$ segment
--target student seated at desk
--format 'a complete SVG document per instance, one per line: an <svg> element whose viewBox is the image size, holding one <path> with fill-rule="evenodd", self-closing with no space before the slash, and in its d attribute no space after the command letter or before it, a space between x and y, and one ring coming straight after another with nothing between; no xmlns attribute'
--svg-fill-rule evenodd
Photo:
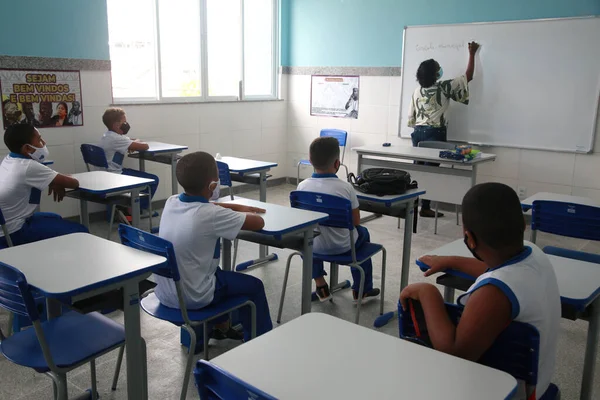
<svg viewBox="0 0 600 400"><path fill-rule="evenodd" d="M365 243L370 242L370 236L368 230L360 225L360 215L358 198L351 184L339 179L336 174L341 164L339 157L340 153L339 142L335 137L319 137L312 142L309 150L310 160L315 172L312 177L301 182L298 186L298 190L303 191L315 192L333 195L350 200L353 211L355 245L357 250ZM349 230L344 228L319 227L320 235L315 238L313 246L314 253L332 255L345 253L351 250ZM313 265L313 278L316 284L316 293L322 303L332 297L329 287L325 279L326 274L322 261L314 260ZM379 288L373 288L372 271L372 261L370 259L361 264L365 274L364 290L363 299L379 296L380 292ZM354 301L357 302L360 282L360 271L355 268L351 268L353 279L352 289Z"/></svg>
<svg viewBox="0 0 600 400"><path fill-rule="evenodd" d="M176 177L185 192L181 194L172 196L167 200L162 214L159 235L173 244L178 264L184 300L188 309L198 309L225 301L229 297L241 295L246 296L256 304L256 335L261 335L272 329L272 322L263 284L261 280L253 276L231 271L224 271L219 268L220 250L220 238L234 240L242 229L256 231L264 227L264 218L253 213L265 211L257 208L233 204L220 205L208 201L218 198L219 179L216 161L210 154L203 152L196 152L187 155L180 159L176 168ZM157 285L155 293L160 302L167 307L179 308L178 300L175 286L172 280L156 276ZM241 340L242 336L225 321L215 326L212 337L217 339L228 338ZM251 313L249 307L244 307L239 310L240 319L244 330L243 340L251 339Z"/></svg>
<svg viewBox="0 0 600 400"><path fill-rule="evenodd" d="M62 219L58 214L34 212L40 203L42 191L48 189L48 194L53 194L54 200L60 202L64 197L66 189L78 189L79 183L76 179L60 174L41 163L48 158L49 152L39 132L33 125L25 124L15 124L7 128L4 134L4 141L10 152L4 159L0 165L0 210L3 214L13 245L19 245L77 232L88 232L87 228L80 224ZM0 229L0 249L8 246L6 239Z"/></svg>
<svg viewBox="0 0 600 400"><path fill-rule="evenodd" d="M525 223L519 198L512 188L500 183L485 183L472 187L462 201L464 236L465 244L475 258L448 256L425 256L421 259L432 268L424 274L428 276L450 268L475 277L477 281L456 301L465 307L458 325L454 326L447 315L442 297L437 287L428 283L417 283L407 286L400 295L402 306L406 310L406 299L420 300L431 341L435 349L476 362L492 344L498 335L514 320L532 325L539 331L540 339L537 388L520 388L520 398L530 398L531 393L537 393L537 399L546 391L554 371L561 307L557 281L553 267L547 256L535 245L523 246Z"/></svg>
<svg viewBox="0 0 600 400"><path fill-rule="evenodd" d="M145 172L127 168L123 168L123 163L125 156L130 152L149 150L149 145L136 139L132 139L126 136L130 129L124 109L112 107L106 110L103 115L102 120L108 131L103 134L100 145L104 150L107 159L108 171L121 174L142 178L152 179L154 183L150 184L151 198L153 197L157 189L159 180L156 175ZM144 209L148 208L150 199L144 197L140 199L140 207Z"/></svg>

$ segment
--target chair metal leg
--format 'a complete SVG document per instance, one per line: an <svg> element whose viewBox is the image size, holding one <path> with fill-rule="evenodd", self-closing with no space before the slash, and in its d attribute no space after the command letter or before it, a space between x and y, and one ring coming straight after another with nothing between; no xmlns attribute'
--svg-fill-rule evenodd
<svg viewBox="0 0 600 400"><path fill-rule="evenodd" d="M196 346L196 337L195 332L193 328L183 324L184 329L189 333L190 337L190 346L188 349L188 354L182 387L180 396L180 400L185 400L187 395L187 389L189 382L191 372L194 358L194 350ZM204 350L205 358L208 362L207 352L208 354L207 337L207 324L205 321L203 331L204 329L204 338L205 346Z"/></svg>
<svg viewBox="0 0 600 400"><path fill-rule="evenodd" d="M208 323L205 322L203 325L203 345L204 359L208 362L210 358L209 353L209 338L208 327Z"/></svg>
<svg viewBox="0 0 600 400"><path fill-rule="evenodd" d="M14 319L15 317L13 313L11 312L9 312L8 322L7 333L6 337L10 337L13 333L13 329Z"/></svg>
<svg viewBox="0 0 600 400"><path fill-rule="evenodd" d="M120 372L125 347L124 345L119 348L119 352L116 365L112 384L111 388L114 392L116 390Z"/></svg>
<svg viewBox="0 0 600 400"><path fill-rule="evenodd" d="M91 384L91 399L93 400L98 400L97 384L96 371L96 367L95 360L91 360L90 363Z"/></svg>
<svg viewBox="0 0 600 400"><path fill-rule="evenodd" d="M148 199L149 205L148 209L149 215L149 232L152 232L153 228L153 210L152 206L151 189L149 185L148 187Z"/></svg>
<svg viewBox="0 0 600 400"><path fill-rule="evenodd" d="M380 315L383 315L384 305L385 286L386 278L386 267L387 253L385 248L382 248L382 266L381 287L380 308Z"/></svg>
<svg viewBox="0 0 600 400"><path fill-rule="evenodd" d="M281 323L281 319L283 306L286 292L288 278L289 276L289 271L291 263L292 258L297 255L301 255L302 254L298 252L294 252L288 256L285 273L284 276L283 286L280 299L278 314L277 319L277 323Z"/></svg>
<svg viewBox="0 0 600 400"><path fill-rule="evenodd" d="M251 324L252 322L251 331L251 339L257 338L256 337L256 307L254 303L252 302L250 302L251 314Z"/></svg>
<svg viewBox="0 0 600 400"><path fill-rule="evenodd" d="M457 203L456 208L456 223L458 227L459 224L459 213L460 207Z"/></svg>
<svg viewBox="0 0 600 400"><path fill-rule="evenodd" d="M357 302L357 308L355 322L357 324L359 324L360 312L361 307L363 298L364 288L365 275L364 270L360 265L352 266L353 267L355 267L359 269L361 278L360 279L359 290Z"/></svg>
<svg viewBox="0 0 600 400"><path fill-rule="evenodd" d="M398 224L397 228L400 229L401 229L401 218L397 218L398 222Z"/></svg>
<svg viewBox="0 0 600 400"><path fill-rule="evenodd" d="M116 204L113 204L111 207L111 212L109 222L109 226L107 236L107 240L111 240L110 239L112 233L112 229L115 216L116 208Z"/></svg>
<svg viewBox="0 0 600 400"><path fill-rule="evenodd" d="M53 399L56 400L58 399L58 391L56 382L52 378L53 394Z"/></svg>
<svg viewBox="0 0 600 400"><path fill-rule="evenodd" d="M68 400L68 394L67 381L66 374L56 374L57 399L60 400Z"/></svg>
<svg viewBox="0 0 600 400"><path fill-rule="evenodd" d="M232 270L235 270L236 266L236 262L238 250L239 239L236 238L233 243L234 252L233 253L232 266Z"/></svg>
<svg viewBox="0 0 600 400"><path fill-rule="evenodd" d="M438 220L438 210L439 202L436 202L435 214L434 221L434 234L437 234Z"/></svg>
<svg viewBox="0 0 600 400"><path fill-rule="evenodd" d="M447 286L445 286L444 289L444 301L448 303L454 303L454 301L455 289Z"/></svg>
<svg viewBox="0 0 600 400"><path fill-rule="evenodd" d="M300 162L298 162L297 167L297 179L296 184L297 186L300 182L300 166L301 166Z"/></svg>

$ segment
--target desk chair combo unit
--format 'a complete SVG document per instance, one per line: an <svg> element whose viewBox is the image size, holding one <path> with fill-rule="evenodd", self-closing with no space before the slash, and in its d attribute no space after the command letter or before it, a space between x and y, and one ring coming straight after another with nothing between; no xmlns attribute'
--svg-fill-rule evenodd
<svg viewBox="0 0 600 400"><path fill-rule="evenodd" d="M313 260L326 262L330 263L332 280L337 283L338 265L344 265L358 269L361 277L359 287L355 323L359 324L360 312L363 298L365 274L362 264L380 252L382 253L382 266L380 304L380 315L383 314L385 287L386 259L386 249L381 245L373 243L365 243L359 249L355 248L354 227L351 202L347 199L331 195L312 192L295 191L290 194L290 204L294 208L324 213L329 215L328 219L319 223L320 226L336 228L348 229L350 233L350 241L351 251L338 255L329 255L313 253ZM286 268L278 313L277 322L280 324L291 261L295 255L303 256L300 252L294 252L287 259ZM337 290L349 287L349 282L345 281ZM334 293L334 287L330 291Z"/></svg>
<svg viewBox="0 0 600 400"><path fill-rule="evenodd" d="M349 172L347 167L344 163L344 158L347 140L348 135L346 131L335 129L322 129L320 132L320 137L335 137L338 141L341 148L342 146L341 161L341 167L344 167L346 174L345 176L347 177ZM297 179L296 184L300 184L300 170L301 166L311 165L310 160L304 159L300 159L297 165Z"/></svg>
<svg viewBox="0 0 600 400"><path fill-rule="evenodd" d="M533 326L529 324L513 321L496 339L492 346L483 354L477 363L508 373L518 380L525 382L528 389L536 386L538 375L538 369L540 338L538 330ZM404 311L400 303L398 303L399 327L399 334L400 338L431 347L419 339L420 334L412 321L411 313ZM457 325L464 308L458 305L446 303L446 309L453 323ZM560 391L555 384L550 384L539 400L560 400ZM528 399L532 394L527 392Z"/></svg>
<svg viewBox="0 0 600 400"><path fill-rule="evenodd" d="M185 400L194 356L194 350L196 346L196 338L195 327L203 326L204 358L208 360L209 323L217 318L230 313L235 310L244 307L250 307L252 320L251 337L256 338L256 313L255 304L246 297L242 296L232 297L220 304L207 306L199 310L187 310L185 304L180 283L180 277L173 245L168 241L136 228L122 224L118 227L122 244L146 252L165 257L167 261L166 266L153 270L154 274L173 280L175 285L179 302L179 309L170 308L161 304L153 291L149 292L142 298L140 303L143 310L155 318L169 322L186 330L192 339L189 347L184 378L181 393L181 400ZM123 349L120 350L118 361L119 365L123 355Z"/></svg>
<svg viewBox="0 0 600 400"><path fill-rule="evenodd" d="M85 196L86 200L98 203L103 204L110 208L109 226L107 234L107 239L109 239L112 232L112 228L115 216L117 213L120 220L128 224L129 223L126 217L116 206L127 206L130 201L130 196L126 194L100 197L101 196L91 196L75 191L69 193L69 197L80 198ZM97 168L104 170L108 170L108 165L104 150L98 146L90 144L82 144L80 148L88 172L92 171L91 166ZM153 214L152 207L152 202L150 198L150 185L144 192L140 193L140 197L148 197L148 207L150 230L154 231L152 224L152 218Z"/></svg>

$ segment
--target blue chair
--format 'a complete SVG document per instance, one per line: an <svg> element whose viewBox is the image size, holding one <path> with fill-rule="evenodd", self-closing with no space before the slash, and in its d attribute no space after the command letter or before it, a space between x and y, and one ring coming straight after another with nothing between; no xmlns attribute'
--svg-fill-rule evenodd
<svg viewBox="0 0 600 400"><path fill-rule="evenodd" d="M593 263L600 264L600 255L567 249L551 246L547 246L543 248L543 252L547 254L567 258L588 262Z"/></svg>
<svg viewBox="0 0 600 400"><path fill-rule="evenodd" d="M503 371L511 375L516 379L524 381L528 390L527 397L531 396L529 391L534 389L537 382L540 338L538 330L532 325L520 322L513 321L497 338L490 348L486 351L478 361L480 364ZM416 333L410 313L403 310L400 302L398 302L399 328L399 334L400 338L423 344L423 342L416 338ZM457 324L462 314L463 308L455 304L445 303L448 314L453 323ZM539 400L560 400L560 392L557 386L551 383Z"/></svg>
<svg viewBox="0 0 600 400"><path fill-rule="evenodd" d="M348 169L346 165L344 165L344 159L345 151L347 140L348 135L346 131L335 129L322 129L320 132L320 137L335 137L338 141L341 148L342 146L341 166L345 168L346 172L346 177L348 174ZM296 184L300 184L300 170L301 166L306 165L311 165L310 160L304 159L300 159L297 165L297 180Z"/></svg>
<svg viewBox="0 0 600 400"><path fill-rule="evenodd" d="M533 202L532 208L531 235L531 241L535 243L538 231L564 236L582 239L600 241L600 207L596 207L571 203L538 200Z"/></svg>
<svg viewBox="0 0 600 400"><path fill-rule="evenodd" d="M234 200L233 185L229 168L228 164L220 161L216 161L218 169L219 178L221 186L225 186L229 188L229 193L231 200ZM236 264L239 240L236 238L233 243L234 252L233 254L232 265L235 266Z"/></svg>
<svg viewBox="0 0 600 400"><path fill-rule="evenodd" d="M269 395L234 376L215 365L203 360L198 360L194 373L196 385L201 400L234 399L269 400L278 400L274 397Z"/></svg>
<svg viewBox="0 0 600 400"><path fill-rule="evenodd" d="M208 342L209 338L208 323L217 318L245 306L251 307L252 319L252 338L256 337L256 315L255 304L246 297L242 296L232 297L221 304L208 306L198 310L186 310L175 253L172 243L164 239L130 226L122 224L118 227L122 244L140 250L165 257L167 261L166 266L152 272L157 275L174 280L179 302L179 309L170 308L162 305L152 290L141 301L141 306L144 311L155 318L169 322L186 330L191 338L191 343L188 349L188 355L181 395L181 400L185 399L194 357L194 350L196 346L196 336L194 327L203 325L204 357L208 361ZM123 357L121 352L119 358Z"/></svg>
<svg viewBox="0 0 600 400"><path fill-rule="evenodd" d="M92 170L91 167L93 167L104 170L108 170L108 165L104 149L98 146L90 144L82 144L80 147L81 152L88 172ZM109 196L99 201L96 199L88 199L88 200L105 204L110 208L109 227L107 235L107 239L110 239L115 214L118 214L120 220L128 224L129 223L126 217L121 211L116 208L117 205L127 206L130 202L129 196L125 195L121 195L119 196ZM153 231L152 224L152 202L149 201L150 230ZM143 197L149 196L150 191L150 187L148 187L146 192L139 193Z"/></svg>
<svg viewBox="0 0 600 400"><path fill-rule="evenodd" d="M357 268L361 275L356 312L355 323L359 323L360 312L364 288L365 274L361 264L370 259L378 253L382 251L382 273L381 282L380 315L383 314L385 283L386 257L386 249L381 245L373 243L366 243L358 249L355 248L353 214L350 200L332 195L302 191L292 191L290 195L290 202L292 207L311 211L326 213L330 217L325 221L320 223L321 226L348 229L350 233L350 243L351 250L343 254L337 255L328 255L313 253L313 260L319 260L330 263L332 268L341 265ZM279 308L277 322L280 323L291 261L294 256L302 254L298 252L294 252L288 257Z"/></svg>
<svg viewBox="0 0 600 400"><path fill-rule="evenodd" d="M34 298L24 275L16 269L0 262L0 305L11 312L31 320L34 328L15 333L7 338L0 332L0 349L5 357L15 364L33 369L39 373L44 373L52 379L56 399L64 400L68 399L67 382L67 373L86 363L90 362L91 380L91 399L97 399L95 359L117 348L125 346L125 327L98 313L82 314L71 312L46 322L41 322Z"/></svg>

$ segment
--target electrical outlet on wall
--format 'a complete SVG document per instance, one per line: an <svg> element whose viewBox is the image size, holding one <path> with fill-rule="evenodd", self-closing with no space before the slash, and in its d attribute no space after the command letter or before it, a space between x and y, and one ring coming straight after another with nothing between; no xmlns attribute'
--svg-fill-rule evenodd
<svg viewBox="0 0 600 400"><path fill-rule="evenodd" d="M519 186L518 189L518 195L520 199L525 199L527 196L527 188L525 187Z"/></svg>

